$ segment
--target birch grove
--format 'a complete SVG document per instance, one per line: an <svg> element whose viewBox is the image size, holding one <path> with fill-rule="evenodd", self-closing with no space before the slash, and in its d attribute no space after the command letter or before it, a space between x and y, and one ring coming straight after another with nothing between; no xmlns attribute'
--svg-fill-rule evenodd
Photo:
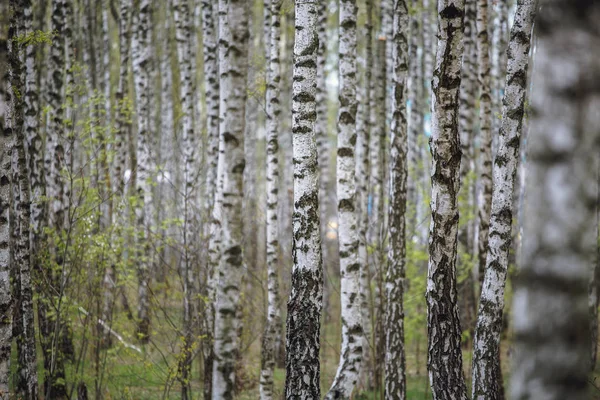
<svg viewBox="0 0 600 400"><path fill-rule="evenodd" d="M0 3L0 388L1 399L197 399L414 399L594 398L599 391L597 382L599 250L598 74L600 59L597 5L593 1L539 0L494 1L484 0L134 0L8 0Z"/></svg>

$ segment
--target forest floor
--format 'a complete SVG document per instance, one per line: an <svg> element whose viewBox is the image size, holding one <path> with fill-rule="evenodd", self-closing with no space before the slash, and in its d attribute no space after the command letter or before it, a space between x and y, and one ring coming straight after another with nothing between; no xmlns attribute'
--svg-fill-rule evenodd
<svg viewBox="0 0 600 400"><path fill-rule="evenodd" d="M152 327L152 337L149 344L141 346L133 335L135 326L122 309L115 313L116 319L113 323L113 328L122 335L124 341L141 348L141 352L126 347L116 339L108 351L97 352L93 326L81 313L73 312L72 316L76 357L75 362L67 363L67 386L75 391L79 382L85 382L90 398L96 398L96 387L100 390L105 400L117 399L136 400L180 399L181 384L177 379L177 365L179 348L181 343L181 299L175 294L155 299ZM257 295L252 299L246 299L245 331L242 348L244 362L240 369L239 390L239 400L257 399L259 392L258 386L260 370L260 342L262 331L263 316L261 295ZM420 322L418 330L407 323L406 343L407 359L407 399L432 399L426 372L426 331ZM321 383L322 395L326 393L335 375L339 358L341 324L339 320L339 301L334 288L329 299L329 318L323 318L321 348ZM202 358L199 350L193 362L191 382L193 399L202 399ZM283 398L285 370L278 367L275 372L275 398ZM508 382L510 338L503 339L502 362L505 382ZM357 400L374 400L383 398L381 393L359 392L353 397ZM470 346L465 346L463 356L466 378L470 376ZM43 375L42 352L38 349L40 383ZM600 399L600 389L594 389L591 384L592 399ZM16 364L16 349L13 349L13 369ZM596 386L600 387L600 377L595 375Z"/></svg>

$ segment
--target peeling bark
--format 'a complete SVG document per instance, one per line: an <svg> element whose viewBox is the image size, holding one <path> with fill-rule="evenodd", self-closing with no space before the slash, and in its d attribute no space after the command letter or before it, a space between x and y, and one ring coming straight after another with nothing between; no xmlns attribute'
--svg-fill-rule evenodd
<svg viewBox="0 0 600 400"><path fill-rule="evenodd" d="M428 310L428 362L429 378L434 399L467 399L466 387L462 369L461 334L456 285L456 260L457 250L459 173L461 156L458 123L459 89L461 81L461 71L464 7L464 0L439 0L438 5L438 43L432 87L432 127L431 150L433 158L431 180L432 188L431 205L432 217L430 226L428 274L426 295Z"/></svg>

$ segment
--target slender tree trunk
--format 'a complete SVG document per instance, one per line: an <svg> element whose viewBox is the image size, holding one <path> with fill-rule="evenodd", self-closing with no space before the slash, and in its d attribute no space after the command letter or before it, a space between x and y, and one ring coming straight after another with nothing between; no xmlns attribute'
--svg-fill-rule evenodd
<svg viewBox="0 0 600 400"><path fill-rule="evenodd" d="M66 65L65 27L66 23L66 2L62 0L54 0L52 4L52 30L57 33L53 38L49 57L48 120L46 135L45 172L50 178L47 182L47 195L50 200L48 204L48 217L49 227L60 235L64 226L65 218L63 170L65 157L64 138L64 84ZM46 288L47 299L43 299L38 306L40 323L42 349L44 353L44 365L45 373L44 392L45 398L67 398L64 365L64 356L59 342L60 324L59 302L53 299L55 293L62 295L61 272L51 272L45 277L53 288ZM59 254L55 243L54 250L55 261L62 270L63 266L63 254Z"/></svg>
<svg viewBox="0 0 600 400"><path fill-rule="evenodd" d="M411 220L409 222L409 231L408 233L410 237L416 236L416 226L420 221L417 220L417 209L420 205L421 201L421 197L418 189L418 179L419 163L421 160L421 154L419 146L420 139L423 135L423 105L422 101L423 93L421 81L423 77L422 62L422 53L418 49L423 37L421 27L419 13L411 13L409 23L409 33L410 37L408 61L409 65L409 74L407 84L407 100L409 105L408 116L409 120L408 125L408 169L409 173L407 179L407 198ZM419 9L422 5L422 0L411 0L410 6L414 9Z"/></svg>
<svg viewBox="0 0 600 400"><path fill-rule="evenodd" d="M212 399L212 368L214 359L212 338L214 331L214 300L215 282L214 276L218 262L217 255L220 249L212 247L218 244L220 231L213 216L213 211L217 206L216 202L217 184L220 178L218 171L219 149L219 82L217 56L218 52L217 41L216 13L211 0L202 0L202 7L203 47L205 88L205 96L207 104L207 130L208 140L206 154L206 160L207 168L204 204L206 218L204 222L204 240L209 243L206 248L207 259L206 268L204 272L204 290L203 294L208 300L204 303L205 310L203 350L204 354L204 371L203 390L205 399Z"/></svg>
<svg viewBox="0 0 600 400"><path fill-rule="evenodd" d="M131 128L128 115L131 110L132 105L128 93L128 77L131 41L131 32L130 25L133 5L131 0L120 0L119 21L119 48L120 54L119 79L115 98L117 107L115 120L115 150L113 188L116 194L122 196L125 191L125 179L126 163L128 144L129 132Z"/></svg>
<svg viewBox="0 0 600 400"><path fill-rule="evenodd" d="M477 52L480 115L479 119L480 123L479 170L478 215L478 248L479 282L483 281L488 243L488 236L491 206L492 188L492 140L491 125L492 121L491 66L489 54L488 15L488 0L477 0Z"/></svg>
<svg viewBox="0 0 600 400"><path fill-rule="evenodd" d="M385 342L383 329L384 311L383 284L384 280L383 235L384 193L384 156L386 136L385 121L385 107L380 106L385 103L386 94L385 89L386 76L385 59L386 42L381 36L375 43L374 56L375 71L370 102L371 119L370 150L370 212L368 238L373 250L371 260L375 288L372 301L373 334L374 376L375 385L377 389L381 388L383 375Z"/></svg>
<svg viewBox="0 0 600 400"><path fill-rule="evenodd" d="M150 231L152 191L149 181L151 177L151 158L152 138L150 104L152 93L150 78L152 64L151 55L151 34L150 29L152 9L152 2L148 0L141 0L134 18L133 29L132 56L136 99L137 135L136 154L137 160L135 185L138 202L135 209L138 229L137 256L138 292L137 335L139 340L143 343L147 343L150 336L149 294L149 266L151 261L149 239L150 241Z"/></svg>
<svg viewBox="0 0 600 400"><path fill-rule="evenodd" d="M212 399L233 399L235 392L235 365L239 349L238 329L240 325L240 295L244 273L244 262L242 244L242 222L243 176L245 163L244 142L247 64L248 24L248 10L245 1L219 0L219 59L220 81L220 134L224 139L223 155L223 184L222 237L221 254L219 266L215 318L213 384Z"/></svg>
<svg viewBox="0 0 600 400"><path fill-rule="evenodd" d="M331 274L337 275L339 270L338 263L338 247L339 235L332 223L335 216L334 200L335 186L332 186L331 147L328 110L329 106L329 98L327 88L327 72L326 68L328 53L327 49L328 41L328 18L329 12L326 1L320 1L318 7L318 21L317 26L319 41L319 45L317 53L317 93L316 98L317 106L317 118L315 127L320 175L319 184L319 191L323 263L324 276ZM331 317L330 296L337 293L330 279L324 279L323 309L325 321L329 321ZM337 234L331 235L331 230Z"/></svg>
<svg viewBox="0 0 600 400"><path fill-rule="evenodd" d="M489 4L493 4L493 11L494 18L493 27L492 50L493 51L492 60L492 132L498 132L500 126L501 120L499 116L502 111L502 100L504 92L504 86L507 69L507 47L509 38L508 25L508 11L509 5L507 1L497 1ZM498 135L493 135L493 159L497 153L499 144Z"/></svg>
<svg viewBox="0 0 600 400"><path fill-rule="evenodd" d="M590 395L588 382L589 368L589 316L587 291L590 268L597 250L595 213L598 148L600 141L600 117L598 111L600 60L591 54L600 53L600 37L598 33L596 16L600 14L600 3L593 1L559 1L543 1L536 22L537 29L536 64L532 79L534 88L531 103L533 110L529 140L529 152L522 260L518 286L514 295L514 329L516 338L511 385L511 398L516 400L531 399L588 399Z"/></svg>
<svg viewBox="0 0 600 400"><path fill-rule="evenodd" d="M458 253L468 255L460 261L460 265L467 265L466 278L458 285L458 291L462 330L469 333L468 337L472 338L476 317L475 281L474 272L470 264L468 256L474 255L474 239L476 218L469 217L474 211L475 167L474 153L475 149L474 130L475 126L474 121L476 107L477 73L476 19L477 15L477 0L466 0L465 3L463 63L460 95L459 125L462 156L460 168L460 197L464 200L468 213L464 222L459 229L459 242L463 247L463 251Z"/></svg>
<svg viewBox="0 0 600 400"><path fill-rule="evenodd" d="M25 135L32 127L32 121L26 124L26 111L32 111L32 106L37 110L37 99L33 99L34 93L28 92L29 88L24 80L34 77L33 66L22 65L22 52L25 52L25 63L32 62L33 44L21 43L21 54L15 52L11 59L12 81L11 86L16 88L26 95L22 97L12 96L12 105L15 138L16 142L13 150L12 179L14 204L17 218L13 232L17 233L14 243L15 262L14 271L18 278L20 288L19 295L19 304L12 305L19 308L20 319L15 321L20 327L20 336L18 340L18 376L15 391L18 397L28 400L38 399L37 365L31 268L30 237L31 214L30 187L25 146ZM20 20L19 35L32 33L32 6L30 1L22 0L13 12L17 13L14 18ZM15 50L16 44L13 44L11 50ZM34 124L37 128L37 118ZM32 105L33 100L36 104Z"/></svg>
<svg viewBox="0 0 600 400"><path fill-rule="evenodd" d="M366 389L372 389L374 382L373 372L374 370L371 341L372 331L371 308L371 275L368 257L369 201L369 188L370 156L369 152L371 124L370 117L371 93L373 61L372 46L372 0L365 0L366 19L364 28L365 48L364 82L361 87L361 100L359 104L357 128L356 161L356 173L358 206L358 234L359 242L358 253L360 268L360 305L363 324L362 354L363 360L361 372L361 385Z"/></svg>
<svg viewBox="0 0 600 400"><path fill-rule="evenodd" d="M499 148L494 162L493 175L494 184L491 213L489 246L479 306L478 317L473 346L472 381L472 399L503 399L503 382L497 379L500 372L500 337L502 326L502 316L504 304L504 292L512 234L512 214L514 185L520 149L520 137L522 129L527 89L527 75L531 34L536 8L536 1L518 0L509 46L505 94L503 98L502 122L499 134Z"/></svg>
<svg viewBox="0 0 600 400"><path fill-rule="evenodd" d="M279 179L279 143L278 138L280 127L281 110L280 93L280 18L281 0L272 0L264 6L269 8L270 29L268 38L269 42L267 86L266 100L267 104L267 142L266 205L266 237L268 302L267 319L262 344L262 353L260 383L260 400L273 400L273 375L276 362L275 358L277 338L281 333L280 303L278 266L279 242L279 224L277 216Z"/></svg>
<svg viewBox="0 0 600 400"><path fill-rule="evenodd" d="M461 334L456 285L456 254L457 248L459 171L461 158L458 125L458 95L461 78L461 69L464 5L464 0L439 0L438 5L438 43L433 81L431 151L433 158L431 209L432 217L430 228L428 277L426 298L428 307L428 362L429 378L434 399L467 399L466 387L462 369Z"/></svg>
<svg viewBox="0 0 600 400"><path fill-rule="evenodd" d="M11 220L11 152L14 142L14 136L15 126L13 104L14 91L11 84L13 72L10 67L16 57L18 58L16 47L16 39L19 35L18 28L21 5L12 1L8 4L3 4L1 11L7 15L1 17L3 24L0 28L0 71L3 75L0 84L0 212L0 311L1 317L0 322L0 393L9 394L10 361L11 355L11 345L13 334L13 314L10 273L12 255ZM8 18L11 25L6 24Z"/></svg>
<svg viewBox="0 0 600 400"><path fill-rule="evenodd" d="M183 204L184 208L183 237L183 259L181 265L181 274L183 281L183 325L184 340L182 344L179 366L179 376L182 386L182 400L191 399L191 387L190 376L194 329L195 312L194 307L196 298L194 273L196 260L194 256L196 239L196 220L195 216L197 171L196 162L196 137L194 115L194 95L195 91L194 74L192 67L192 36L194 35L192 18L193 14L189 8L186 0L174 0L173 4L177 49L177 56L180 73L180 81L179 90L181 109L181 135L183 143Z"/></svg>
<svg viewBox="0 0 600 400"><path fill-rule="evenodd" d="M408 162L408 142L406 108L406 83L408 71L408 30L409 18L406 0L394 0L393 41L393 91L392 104L393 116L391 126L390 178L389 226L388 231L389 251L385 285L386 289L385 338L385 365L384 398L390 399L406 400L406 361L404 337L404 309L403 302L406 256L406 236L405 232L406 218Z"/></svg>
<svg viewBox="0 0 600 400"><path fill-rule="evenodd" d="M320 365L319 360L320 338L320 317L322 309L322 261L318 191L318 167L315 137L317 66L317 53L319 42L317 31L318 10L314 0L296 0L295 5L295 29L292 108L293 157L294 171L293 264L290 297L288 303L286 357L286 372L285 396L287 400L320 399Z"/></svg>
<svg viewBox="0 0 600 400"><path fill-rule="evenodd" d="M358 259L358 238L356 214L355 157L357 100L356 95L356 47L357 43L356 30L356 16L357 12L355 0L344 0L340 2L339 15L339 97L340 105L338 117L337 164L337 201L341 288L341 305L342 339L339 363L333 383L325 399L350 399L359 377L362 361L362 346L363 324L360 308L360 263Z"/></svg>

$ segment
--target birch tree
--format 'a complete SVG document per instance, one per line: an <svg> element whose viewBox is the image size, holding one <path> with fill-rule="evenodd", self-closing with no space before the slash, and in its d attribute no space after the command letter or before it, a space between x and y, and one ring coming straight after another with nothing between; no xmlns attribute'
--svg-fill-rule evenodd
<svg viewBox="0 0 600 400"><path fill-rule="evenodd" d="M472 399L503 399L502 382L497 379L500 373L500 340L504 302L504 291L509 261L509 251L511 246L513 193L520 148L520 136L522 131L527 89L527 75L531 34L537 3L533 0L519 0L510 36L507 67L506 86L503 102L502 122L500 127L498 152L494 161L493 174L494 184L492 198L489 244L473 346L472 379Z"/></svg>
<svg viewBox="0 0 600 400"><path fill-rule="evenodd" d="M280 82L281 78L280 65L280 36L281 0L271 0L265 5L269 10L269 42L267 88L266 92L267 110L267 141L266 206L266 251L268 300L267 319L262 344L262 349L260 384L260 400L273 400L273 376L275 365L275 357L277 338L281 333L280 299L278 270L279 266L279 225L277 213L278 207L279 169L279 142L278 137L280 129L281 108L280 95Z"/></svg>
<svg viewBox="0 0 600 400"><path fill-rule="evenodd" d="M363 337L362 341L363 355L361 386L365 384L371 389L373 383L373 360L371 352L371 339L372 327L370 302L371 298L371 274L369 268L368 255L369 203L370 139L371 93L373 61L372 46L372 0L365 0L366 19L364 27L365 53L364 78L361 87L361 99L358 110L356 153L357 214L358 234L359 243L358 248L358 258L360 265L360 289L361 313L363 324Z"/></svg>
<svg viewBox="0 0 600 400"><path fill-rule="evenodd" d="M128 121L129 119L127 115L130 102L128 95L128 80L129 64L131 45L131 32L130 25L133 5L131 0L120 0L119 5L119 50L120 54L119 77L115 98L117 107L115 121L115 154L114 163L113 190L117 193L122 195L124 191L125 181L124 175L126 168L126 163L130 125Z"/></svg>
<svg viewBox="0 0 600 400"><path fill-rule="evenodd" d="M18 34L16 27L15 14L15 4L11 2L10 4L2 5L2 11L8 16L9 11L14 15L10 19L10 26L8 30L4 24L0 29L0 69L3 75L0 84L0 127L1 131L0 140L0 242L0 312L2 316L0 320L0 393L9 395L9 379L12 333L12 304L10 280L11 242L10 237L9 214L11 199L11 150L13 139L13 123L10 106L12 89L10 83L9 57L14 57L10 50L15 45L14 41ZM10 18L2 16L4 22Z"/></svg>
<svg viewBox="0 0 600 400"><path fill-rule="evenodd" d="M336 171L337 181L337 201L341 288L341 304L342 338L340 358L335 378L325 399L350 398L358 380L362 359L362 344L363 324L360 308L360 263L358 259L358 241L356 213L355 158L357 101L356 94L356 47L357 43L356 30L356 2L352 0L342 0L339 6L339 78L339 96L340 106L338 116L337 165Z"/></svg>
<svg viewBox="0 0 600 400"><path fill-rule="evenodd" d="M207 261L204 273L204 289L203 293L207 299L205 306L204 337L203 345L204 357L204 373L203 390L205 399L210 399L212 395L212 376L213 356L214 310L213 301L215 297L215 273L218 262L217 257L221 249L216 247L219 243L220 230L217 225L218 218L214 218L213 210L217 210L216 193L221 174L218 174L219 150L220 137L219 132L219 82L217 57L218 53L217 44L216 9L213 5L211 0L202 0L202 24L205 88L205 95L207 106L207 139L206 159L207 167L204 203L204 209L206 218L203 226L204 238L209 243L206 247Z"/></svg>
<svg viewBox="0 0 600 400"><path fill-rule="evenodd" d="M49 199L48 204L48 226L60 235L65 225L65 189L62 175L65 157L64 136L65 125L63 108L64 104L64 86L66 63L65 29L66 21L66 2L62 0L54 0L52 4L51 16L52 28L55 33L50 50L48 72L49 77L48 81L47 123L44 162L44 171L48 175L46 195ZM64 289L59 272L49 271L45 277L53 288L44 292L47 296L38 303L39 323L42 349L44 354L44 367L45 371L44 394L46 398L67 398L64 365L64 355L59 346L59 335L61 331L60 310L53 298L58 291L60 297ZM54 254L57 265L61 270L64 266L62 256L58 257L55 242Z"/></svg>
<svg viewBox="0 0 600 400"><path fill-rule="evenodd" d="M216 298L214 345L214 356L212 398L225 400L234 398L235 380L235 364L239 348L238 338L239 318L240 296L245 268L242 245L242 222L243 176L245 163L244 148L248 31L248 10L244 1L220 0L219 7L220 126L219 130L223 140L223 157L222 218L221 222L222 232L221 254L218 271L218 280Z"/></svg>
<svg viewBox="0 0 600 400"><path fill-rule="evenodd" d="M480 123L479 170L479 187L477 203L478 207L478 247L479 277L480 283L483 279L487 251L492 191L492 140L491 125L492 121L491 68L489 53L488 17L488 0L477 0L477 58L478 70Z"/></svg>
<svg viewBox="0 0 600 400"><path fill-rule="evenodd" d="M591 266L597 250L595 209L596 199L596 164L600 138L598 109L600 92L597 83L600 78L600 39L596 18L600 13L600 3L592 1L559 1L543 1L536 21L537 35L535 67L532 77L533 91L531 102L533 110L528 143L527 197L524 212L524 233L519 282L513 298L515 341L514 363L511 382L511 398L517 400L536 398L542 399L586 399L590 397L588 384L589 362L589 318L587 288Z"/></svg>
<svg viewBox="0 0 600 400"><path fill-rule="evenodd" d="M313 0L296 0L295 5L295 28L292 100L292 119L294 182L293 241L293 259L291 291L288 303L286 346L286 372L285 395L287 400L305 399L320 400L320 364L319 360L320 338L320 317L322 309L322 262L318 192L318 174L317 151L315 138L317 67L317 51L319 44L317 29L318 7Z"/></svg>
<svg viewBox="0 0 600 400"><path fill-rule="evenodd" d="M183 234L183 243L184 247L181 274L183 282L183 320L184 342L181 350L179 370L179 378L182 383L182 399L186 400L191 397L190 371L191 367L194 321L194 307L196 295L195 288L196 284L194 276L195 272L195 242L196 220L195 216L196 194L196 174L198 169L196 165L196 146L197 146L194 116L194 103L195 85L192 67L192 38L194 34L193 29L192 13L189 8L186 0L174 0L173 4L177 49L177 57L180 69L180 80L179 91L182 112L181 119L181 134L183 145L183 205L184 209Z"/></svg>
<svg viewBox="0 0 600 400"><path fill-rule="evenodd" d="M402 400L406 398L406 359L404 341L404 310L403 299L406 258L406 236L405 232L406 220L408 159L408 146L405 88L408 70L408 7L405 0L395 0L393 12L393 89L392 106L393 116L391 126L390 182L389 222L388 231L389 249L385 285L386 308L385 317L385 365L384 398L389 399L397 399Z"/></svg>
<svg viewBox="0 0 600 400"><path fill-rule="evenodd" d="M431 150L433 161L431 179L432 186L431 205L432 216L430 226L429 259L426 296L428 309L428 362L429 378L434 399L467 399L466 388L462 368L461 335L456 286L456 261L458 218L458 199L460 159L460 144L458 128L458 95L461 78L461 69L464 5L464 0L439 0L438 5L438 43L432 87L432 127Z"/></svg>
<svg viewBox="0 0 600 400"><path fill-rule="evenodd" d="M149 296L149 245L152 192L150 184L151 176L151 137L152 139L150 108L150 99L152 92L150 81L151 57L151 34L150 30L152 6L151 0L141 0L140 4L134 19L133 29L132 56L136 102L137 132L136 154L137 158L135 189L137 198L137 202L135 210L138 228L138 253L137 258L138 290L137 335L142 342L148 342L150 333Z"/></svg>

